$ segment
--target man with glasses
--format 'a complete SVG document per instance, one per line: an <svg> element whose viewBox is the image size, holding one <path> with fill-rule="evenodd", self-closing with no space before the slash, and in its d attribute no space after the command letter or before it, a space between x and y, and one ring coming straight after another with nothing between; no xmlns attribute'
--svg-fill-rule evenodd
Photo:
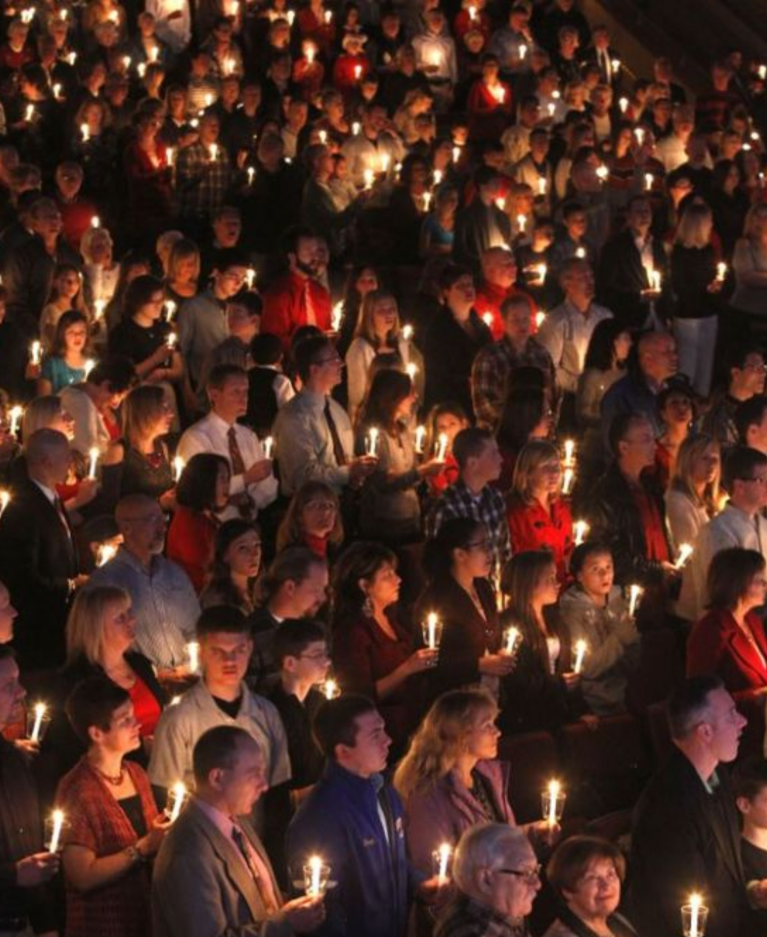
<svg viewBox="0 0 767 937"><path fill-rule="evenodd" d="M302 383L302 390L279 411L274 427L276 457L279 461L282 493L289 498L307 481L322 481L339 494L348 487L358 488L376 465L376 459L369 456L354 457L354 437L347 411L331 398L332 389L340 383L343 363L333 343L326 336L311 336L297 343L294 354L297 371Z"/></svg>
<svg viewBox="0 0 767 937"><path fill-rule="evenodd" d="M540 868L528 838L520 829L503 824L487 823L471 827L460 837L453 860L452 877L459 893L438 918L435 934L439 937L524 937L529 934L525 919L531 912L534 900L541 887Z"/></svg>
<svg viewBox="0 0 767 937"><path fill-rule="evenodd" d="M734 937L745 932L750 909L740 852L738 816L728 774L720 765L732 763L738 755L739 741L747 720L738 712L732 698L716 675L690 678L674 692L668 704L668 722L674 749L667 761L650 780L636 808L632 835L630 901L631 919L640 933L656 937L677 937L682 931L680 908L694 892L702 894L708 910L705 937Z"/></svg>
<svg viewBox="0 0 767 937"><path fill-rule="evenodd" d="M694 553L684 570L679 612L693 622L702 615L707 601L706 582L710 563L715 554L724 548L737 547L758 551L767 561L767 520L763 515L763 510L767 505L767 455L753 448L739 446L731 450L724 462L723 484L730 497L725 508L701 528L694 544Z"/></svg>
<svg viewBox="0 0 767 937"><path fill-rule="evenodd" d="M739 431L735 421L735 414L740 405L757 395L765 394L765 379L767 370L763 354L750 344L738 344L728 349L725 364L725 372L728 376L728 383L726 389L717 395L711 407L700 421L700 430L711 436L725 449L738 444Z"/></svg>
<svg viewBox="0 0 767 937"><path fill-rule="evenodd" d="M131 597L137 623L136 649L149 658L159 670L174 670L185 665L187 658L187 643L194 640L195 623L200 611L199 603L192 584L183 569L163 556L168 521L157 502L145 495L136 494L122 498L117 505L115 517L124 541L114 558L95 571L89 579L89 588L108 585L124 589Z"/></svg>
<svg viewBox="0 0 767 937"><path fill-rule="evenodd" d="M198 642L201 679L182 695L178 703L167 708L158 722L148 771L152 784L167 790L180 780L190 787L193 783L193 751L198 739L208 730L218 725L237 725L244 729L257 741L265 760L265 778L270 788L286 784L291 776L286 735L279 713L273 704L250 690L244 680L253 645L249 620L239 609L227 606L215 606L205 610L197 621L196 638ZM261 836L268 827L269 812L262 809L260 800L254 808L253 821ZM278 802L287 795L284 789L268 796ZM279 810L273 813L282 817L285 811Z"/></svg>

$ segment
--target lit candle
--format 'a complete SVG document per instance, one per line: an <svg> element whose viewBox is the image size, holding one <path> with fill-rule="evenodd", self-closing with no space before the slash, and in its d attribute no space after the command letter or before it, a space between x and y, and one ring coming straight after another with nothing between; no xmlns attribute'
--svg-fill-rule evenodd
<svg viewBox="0 0 767 937"><path fill-rule="evenodd" d="M308 895L312 897L320 897L320 886L322 867L322 859L318 856L312 856L309 860L308 864L311 870L310 885L308 891Z"/></svg>
<svg viewBox="0 0 767 937"><path fill-rule="evenodd" d="M211 161L216 161L218 153L218 146L216 143L212 143L209 148L210 158Z"/></svg>
<svg viewBox="0 0 767 937"><path fill-rule="evenodd" d="M546 178L540 177L538 180L538 192L539 196L545 196L547 189L547 182Z"/></svg>
<svg viewBox="0 0 767 937"><path fill-rule="evenodd" d="M472 5L471 4L468 8L468 9L470 20L475 20L477 12L476 7Z"/></svg>
<svg viewBox="0 0 767 937"><path fill-rule="evenodd" d="M334 679L327 679L322 686L322 691L327 700L331 700L340 696L340 690L337 683Z"/></svg>
<svg viewBox="0 0 767 937"><path fill-rule="evenodd" d="M95 361L92 359L86 359L83 370L84 370L85 378L87 380L91 372L95 366Z"/></svg>
<svg viewBox="0 0 767 937"><path fill-rule="evenodd" d="M166 343L169 349L171 350L175 349L178 339L177 333L172 331L167 335L166 339Z"/></svg>
<svg viewBox="0 0 767 937"><path fill-rule="evenodd" d="M552 101L548 105L549 116L553 118L553 117L555 113L555 105Z"/></svg>
<svg viewBox="0 0 767 937"><path fill-rule="evenodd" d="M256 272L254 268L250 267L247 270L245 279L248 290L252 290L253 289L256 277Z"/></svg>
<svg viewBox="0 0 767 937"><path fill-rule="evenodd" d="M580 246L575 249L575 257L578 259L586 259L586 251L584 247Z"/></svg>
<svg viewBox="0 0 767 937"><path fill-rule="evenodd" d="M574 533L574 542L576 546L582 544L588 534L590 528L587 522L583 520L579 520L574 523L573 529Z"/></svg>
<svg viewBox="0 0 767 937"><path fill-rule="evenodd" d="M41 361L41 343L38 339L32 342L30 350L30 360L33 365L39 365Z"/></svg>
<svg viewBox="0 0 767 937"><path fill-rule="evenodd" d="M30 734L30 740L36 743L40 741L40 736L42 725L42 723L47 711L47 707L45 703L40 702L34 705L34 720L32 730Z"/></svg>
<svg viewBox="0 0 767 937"><path fill-rule="evenodd" d="M354 77L358 82L361 77L362 73L362 66L358 64L354 66Z"/></svg>
<svg viewBox="0 0 767 937"><path fill-rule="evenodd" d="M415 453L422 454L424 450L424 444L426 433L426 426L420 425L416 428L415 435Z"/></svg>
<svg viewBox="0 0 767 937"><path fill-rule="evenodd" d="M391 157L389 153L382 153L380 157L381 171L383 173L387 173L389 169L391 161Z"/></svg>
<svg viewBox="0 0 767 937"><path fill-rule="evenodd" d="M255 168L251 166L247 168L247 173L248 185L252 187L255 175Z"/></svg>
<svg viewBox="0 0 767 937"><path fill-rule="evenodd" d="M645 187L646 191L651 191L654 183L654 175L651 173L645 173L644 175Z"/></svg>
<svg viewBox="0 0 767 937"><path fill-rule="evenodd" d="M581 639L577 641L575 647L576 653L574 665L574 671L577 675L581 672L587 648L587 642Z"/></svg>
<svg viewBox="0 0 767 937"><path fill-rule="evenodd" d="M443 179L443 173L440 169L435 169L433 174L434 184L435 186L439 186Z"/></svg>
<svg viewBox="0 0 767 937"><path fill-rule="evenodd" d="M495 99L499 104L503 104L505 100L505 88L501 85L494 87L493 92L492 92Z"/></svg>
<svg viewBox="0 0 767 937"><path fill-rule="evenodd" d="M651 283L652 289L656 292L660 291L661 287L661 275L660 271L652 270L650 275L651 277Z"/></svg>
<svg viewBox="0 0 767 937"><path fill-rule="evenodd" d="M199 669L199 654L200 646L198 642L195 641L187 643L186 647L188 659L188 665L190 673L197 673Z"/></svg>
<svg viewBox="0 0 767 937"><path fill-rule="evenodd" d="M344 305L343 301L338 301L333 306L331 314L331 327L332 331L337 332L340 330L344 316Z"/></svg>
<svg viewBox="0 0 767 937"><path fill-rule="evenodd" d="M368 432L366 443L366 454L369 456L376 457L377 442L379 434L379 430L375 427L371 427Z"/></svg>
<svg viewBox="0 0 767 937"><path fill-rule="evenodd" d="M177 782L172 786L173 804L169 818L171 823L174 823L178 818L182 809L187 793L185 785L181 782Z"/></svg>
<svg viewBox="0 0 767 937"><path fill-rule="evenodd" d="M616 72L620 70L621 64L620 60L614 57L611 61L612 70Z"/></svg>
<svg viewBox="0 0 767 937"><path fill-rule="evenodd" d="M106 543L100 543L97 548L96 563L97 567L101 567L105 565L116 555L117 549L114 545Z"/></svg>
<svg viewBox="0 0 767 937"><path fill-rule="evenodd" d="M517 223L520 233L525 233L526 227L526 216L523 214L517 214Z"/></svg>
<svg viewBox="0 0 767 937"><path fill-rule="evenodd" d="M10 434L18 437L20 428L20 422L23 415L23 407L20 405L15 405L10 410L10 423L9 430Z"/></svg>
<svg viewBox="0 0 767 937"><path fill-rule="evenodd" d="M767 65L763 64L759 66L758 73L760 79L763 80L767 79Z"/></svg>
<svg viewBox="0 0 767 937"><path fill-rule="evenodd" d="M142 80L146 74L146 63L142 62L137 65L137 73Z"/></svg>
<svg viewBox="0 0 767 937"><path fill-rule="evenodd" d="M177 308L177 304L171 300L167 300L164 305L165 306L166 318L169 323L172 319L175 313Z"/></svg>
<svg viewBox="0 0 767 937"><path fill-rule="evenodd" d="M426 629L426 639L427 647L431 650L436 650L439 644L437 633L439 622L437 614L433 612L427 614Z"/></svg>
<svg viewBox="0 0 767 937"><path fill-rule="evenodd" d="M307 62L310 66L313 65L316 53L313 46L308 46L305 51L305 55ZM295 15L295 11L289 11L289 19L292 13L294 21ZM291 24L292 26L292 20L290 20Z"/></svg>
<svg viewBox="0 0 767 937"><path fill-rule="evenodd" d="M405 340L408 341L412 340L413 334L413 327L409 324L405 324L402 329L402 335Z"/></svg>
<svg viewBox="0 0 767 937"><path fill-rule="evenodd" d="M0 490L0 515L1 517L10 502L11 498L9 491L5 490Z"/></svg>
<svg viewBox="0 0 767 937"><path fill-rule="evenodd" d="M452 851L452 847L447 843L442 843L438 849L438 884L443 886L447 881L447 873L448 865Z"/></svg>
<svg viewBox="0 0 767 937"><path fill-rule="evenodd" d="M89 127L87 123L82 123L80 127L81 134L84 142L88 142L90 138L90 132Z"/></svg>
<svg viewBox="0 0 767 937"><path fill-rule="evenodd" d="M540 282L544 282L546 278L547 274L547 265L544 263L542 263L537 265L538 278Z"/></svg>
<svg viewBox="0 0 767 937"><path fill-rule="evenodd" d="M689 937L702 937L702 929L700 925L700 921L702 905L702 898L699 894L695 893L690 896L689 901L690 922L689 929Z"/></svg>
<svg viewBox="0 0 767 937"><path fill-rule="evenodd" d="M185 467L185 460L180 455L176 455L173 460L173 471L174 481L178 482Z"/></svg>
<svg viewBox="0 0 767 937"><path fill-rule="evenodd" d="M329 25L331 23L333 16L332 11L328 10L324 12L324 20L326 25Z"/></svg>
<svg viewBox="0 0 767 937"><path fill-rule="evenodd" d="M155 63L158 61L159 51L158 46L153 46L149 49L148 56L150 63Z"/></svg>
<svg viewBox="0 0 767 937"><path fill-rule="evenodd" d="M225 76L229 76L233 74L235 65L233 57L227 57L224 61L224 66L223 71Z"/></svg>
<svg viewBox="0 0 767 937"><path fill-rule="evenodd" d="M62 87L61 83L55 83L53 86L53 93L55 99L60 100Z"/></svg>
<svg viewBox="0 0 767 937"><path fill-rule="evenodd" d="M481 317L484 323L490 328L492 327L493 323L493 314L490 312L486 312Z"/></svg>
<svg viewBox="0 0 767 937"><path fill-rule="evenodd" d="M97 465L100 453L99 449L96 447L92 447L89 451L89 470L88 477L92 479L96 479L96 473Z"/></svg>
<svg viewBox="0 0 767 937"><path fill-rule="evenodd" d="M430 207L432 196L432 192L427 191L423 193L424 211L428 212Z"/></svg>
<svg viewBox="0 0 767 937"><path fill-rule="evenodd" d="M629 588L629 615L633 617L636 613L638 602L643 592L642 587L637 584L632 584Z"/></svg>
<svg viewBox="0 0 767 937"><path fill-rule="evenodd" d="M410 378L411 382L414 381L418 370L417 364L411 362L406 365L406 372Z"/></svg>
<svg viewBox="0 0 767 937"><path fill-rule="evenodd" d="M321 144L324 145L327 143L328 136L326 130L320 129L318 133L319 139Z"/></svg>
<svg viewBox="0 0 767 937"><path fill-rule="evenodd" d="M675 565L675 569L681 569L693 553L693 546L689 543L682 543L679 548L679 553Z"/></svg>
<svg viewBox="0 0 767 937"><path fill-rule="evenodd" d="M506 631L504 643L504 647L506 655L514 655L516 644L520 637L520 633L518 628L512 626Z"/></svg>
<svg viewBox="0 0 767 937"><path fill-rule="evenodd" d="M58 851L65 818L64 812L59 809L55 809L52 813L52 833L48 849L49 853L54 853Z"/></svg>
<svg viewBox="0 0 767 937"><path fill-rule="evenodd" d="M563 475L562 490L562 495L569 495L571 492L575 474L573 468L569 467L566 467Z"/></svg>
<svg viewBox="0 0 767 937"><path fill-rule="evenodd" d="M636 137L637 141L640 146L644 144L645 136L645 129L641 128L635 128L634 133Z"/></svg>
<svg viewBox="0 0 767 937"><path fill-rule="evenodd" d="M722 282L725 280L727 272L727 264L723 262L719 262L717 265L717 281Z"/></svg>
<svg viewBox="0 0 767 937"><path fill-rule="evenodd" d="M35 111L34 109L34 105L28 103L26 110L25 118L27 122L31 122L33 120Z"/></svg>
<svg viewBox="0 0 767 937"><path fill-rule="evenodd" d="M527 52L527 47L524 43L519 46L519 56L520 60L525 60Z"/></svg>
<svg viewBox="0 0 767 937"><path fill-rule="evenodd" d="M77 53L73 51L68 54L67 59L69 65L74 66L77 60Z"/></svg>
<svg viewBox="0 0 767 937"><path fill-rule="evenodd" d="M441 462L445 460L447 452L448 442L448 436L445 432L439 434L436 455L437 460Z"/></svg>
<svg viewBox="0 0 767 937"><path fill-rule="evenodd" d="M130 68L132 62L131 57L127 55L123 57L123 64L126 71Z"/></svg>
<svg viewBox="0 0 767 937"><path fill-rule="evenodd" d="M609 172L608 168L604 165L601 165L596 168L595 172L597 177L603 182L608 178Z"/></svg>
<svg viewBox="0 0 767 937"><path fill-rule="evenodd" d="M372 187L374 179L374 174L373 169L367 168L363 170L363 176L364 188L367 189L373 188Z"/></svg>
<svg viewBox="0 0 767 937"><path fill-rule="evenodd" d="M561 790L560 782L556 780L551 780L548 785L549 805L547 819L550 826L552 827L556 826L558 821L557 810L557 806Z"/></svg>
<svg viewBox="0 0 767 937"><path fill-rule="evenodd" d="M358 136L361 130L361 126L360 122L352 122L352 136Z"/></svg>
<svg viewBox="0 0 767 937"><path fill-rule="evenodd" d="M272 458L272 454L274 445L274 440L273 436L268 436L264 441L263 445L264 455L265 459L269 460Z"/></svg>
<svg viewBox="0 0 767 937"><path fill-rule="evenodd" d="M564 459L566 465L571 465L574 463L575 441L572 439L567 439L564 443Z"/></svg>
<svg viewBox="0 0 767 937"><path fill-rule="evenodd" d="M461 148L455 145L452 149L452 159L454 163L458 162L461 156Z"/></svg>

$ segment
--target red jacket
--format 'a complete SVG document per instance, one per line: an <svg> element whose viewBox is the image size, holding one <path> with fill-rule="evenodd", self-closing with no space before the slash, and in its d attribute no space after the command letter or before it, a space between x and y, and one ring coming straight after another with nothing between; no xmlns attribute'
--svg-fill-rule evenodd
<svg viewBox="0 0 767 937"><path fill-rule="evenodd" d="M687 677L708 674L716 674L721 677L729 693L751 690L763 690L767 685L767 641L762 623L755 612L748 613L746 620L765 660L761 659L757 651L737 624L732 614L727 610L714 609L694 625L687 643Z"/></svg>
<svg viewBox="0 0 767 937"><path fill-rule="evenodd" d="M573 547L572 532L573 521L569 505L565 500L560 498L553 503L550 514L540 503L526 504L514 497L510 502L508 514L512 552L515 554L524 551L546 549L551 551L557 567L557 575L561 584L567 580L567 562Z"/></svg>
<svg viewBox="0 0 767 937"><path fill-rule="evenodd" d="M528 301L530 307L531 323L531 334L538 332L535 320L538 309L535 300L524 291L513 286L507 290L493 285L483 280L477 291L474 307L478 314L482 317L489 313L492 317L492 322L489 326L494 340L497 341L505 335L505 328L501 312L501 305L505 299L520 296L524 296Z"/></svg>
<svg viewBox="0 0 767 937"><path fill-rule="evenodd" d="M214 544L217 525L212 519L201 513L179 505L173 516L167 536L167 557L185 570L198 594L205 584L207 574L211 566L214 553Z"/></svg>
<svg viewBox="0 0 767 937"><path fill-rule="evenodd" d="M313 310L315 326L326 332L331 329L331 298L324 286L313 279L304 277L294 272L290 272L271 285L263 294L264 307L261 330L279 336L287 350L294 332L301 326L309 324L308 312Z"/></svg>

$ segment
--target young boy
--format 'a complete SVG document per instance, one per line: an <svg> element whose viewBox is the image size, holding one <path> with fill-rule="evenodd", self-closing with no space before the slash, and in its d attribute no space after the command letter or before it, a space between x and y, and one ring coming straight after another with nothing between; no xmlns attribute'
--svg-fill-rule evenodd
<svg viewBox="0 0 767 937"><path fill-rule="evenodd" d="M742 817L742 825L740 846L745 878L755 903L763 906L765 893L767 895L767 761L762 757L752 757L740 762L734 770L732 776L733 787L737 807ZM767 909L755 911L760 930L763 932L767 923Z"/></svg>
<svg viewBox="0 0 767 937"><path fill-rule="evenodd" d="M248 373L249 385L249 395L246 421L261 438L269 435L278 410L294 396L295 392L289 379L282 371L283 348L278 337L269 333L263 333L254 337L250 345L250 351L254 364Z"/></svg>

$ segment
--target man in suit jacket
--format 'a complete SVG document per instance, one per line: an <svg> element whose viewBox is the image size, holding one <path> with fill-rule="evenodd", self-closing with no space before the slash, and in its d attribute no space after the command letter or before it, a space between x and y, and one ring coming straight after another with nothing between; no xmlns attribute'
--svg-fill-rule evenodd
<svg viewBox="0 0 767 937"><path fill-rule="evenodd" d="M65 627L71 594L87 578L78 576L78 561L76 545L66 513L55 487L66 480L70 456L69 443L63 434L51 429L41 429L31 435L25 446L27 478L15 488L10 502L0 518L0 565L6 585L14 597L19 614L14 642L23 668L50 668L62 664L65 656Z"/></svg>
<svg viewBox="0 0 767 937"><path fill-rule="evenodd" d="M670 314L670 274L663 244L651 234L652 208L646 197L638 195L630 200L627 209L627 228L606 242L602 251L597 280L597 292L601 302L629 329L656 327L659 321L667 319ZM650 279L650 271L660 274L660 289L655 289Z"/></svg>
<svg viewBox="0 0 767 937"><path fill-rule="evenodd" d="M746 722L717 676L699 676L688 679L672 696L668 709L669 726L675 750L666 764L652 778L639 801L635 814L632 841L631 918L639 932L657 937L676 937L681 931L680 909L692 893L702 893L709 909L706 937L737 937L747 932L751 902L758 905L764 900L756 883L747 888L740 854L738 817L728 775L721 766L736 759L741 734Z"/></svg>
<svg viewBox="0 0 767 937"><path fill-rule="evenodd" d="M324 898L304 896L284 903L268 858L246 816L267 787L264 757L258 744L245 730L233 725L222 725L205 732L194 747L193 760L196 794L166 836L155 862L152 885L153 931L156 937L207 937L212 934L225 934L229 937L287 937L314 931L324 920Z"/></svg>

